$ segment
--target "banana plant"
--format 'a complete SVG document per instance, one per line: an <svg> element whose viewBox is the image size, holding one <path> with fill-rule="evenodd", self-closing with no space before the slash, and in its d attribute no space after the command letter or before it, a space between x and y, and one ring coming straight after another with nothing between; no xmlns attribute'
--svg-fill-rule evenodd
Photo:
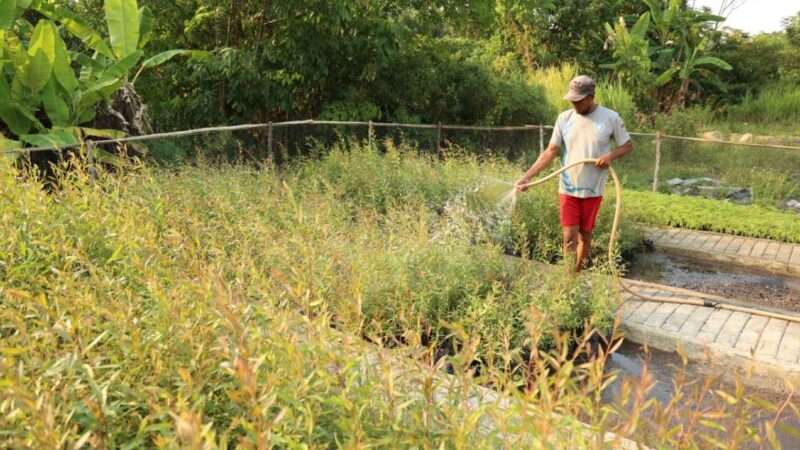
<svg viewBox="0 0 800 450"><path fill-rule="evenodd" d="M104 7L108 38L106 38L66 7L53 0L0 0L0 119L5 127L0 127L0 149L23 145L44 146L76 145L86 136L116 138L124 136L124 131L90 128L99 104L109 101L121 87L133 84L142 71L164 63L176 56L190 54L201 56L198 52L172 50L161 53L143 61L145 47L153 31L153 15L147 7L139 8L135 0L105 0ZM85 51L70 51L61 34L68 33L81 41ZM45 16L33 26L22 15L31 9Z"/></svg>
<svg viewBox="0 0 800 450"><path fill-rule="evenodd" d="M709 44L707 25L722 18L709 13L686 8L682 0L643 0L650 10L641 15L630 31L622 19L613 27L606 23L606 31L613 50L614 63L602 66L614 69L616 76L633 84L637 92L655 100L655 104L667 112L684 105L691 84L700 76L712 79L715 75L711 68L730 70L731 66L723 60L707 55Z"/></svg>
<svg viewBox="0 0 800 450"><path fill-rule="evenodd" d="M643 13L629 31L622 17L613 27L606 22L605 26L608 37L606 41L612 45L614 62L600 66L602 67L614 69L618 77L627 83L632 84L637 92L646 92L652 84L652 74L651 49L647 37L650 20L650 12Z"/></svg>
<svg viewBox="0 0 800 450"><path fill-rule="evenodd" d="M713 73L704 68L710 66L725 70L732 70L732 66L724 60L716 57L704 55L708 44L708 37L704 37L698 45L692 48L686 43L684 51L687 56L681 63L676 72L679 76L680 84L674 103L674 107L680 107L684 104L689 87L695 73L697 73L707 78L712 77Z"/></svg>

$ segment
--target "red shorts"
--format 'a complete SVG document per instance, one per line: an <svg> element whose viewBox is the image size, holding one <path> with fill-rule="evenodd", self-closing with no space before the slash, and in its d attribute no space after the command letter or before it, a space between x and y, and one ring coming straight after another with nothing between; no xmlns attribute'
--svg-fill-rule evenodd
<svg viewBox="0 0 800 450"><path fill-rule="evenodd" d="M602 200L602 196L595 197L581 198L571 196L563 194L559 194L559 200L561 215L561 223L563 227L570 227L579 226L580 231L585 232L592 232L595 226L596 219Z"/></svg>

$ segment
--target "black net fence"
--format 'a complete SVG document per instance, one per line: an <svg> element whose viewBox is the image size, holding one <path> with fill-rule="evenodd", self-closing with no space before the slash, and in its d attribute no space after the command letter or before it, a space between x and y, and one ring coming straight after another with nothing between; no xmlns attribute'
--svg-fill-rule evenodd
<svg viewBox="0 0 800 450"><path fill-rule="evenodd" d="M223 162L271 160L280 164L300 158L322 154L335 146L371 145L379 151L383 151L392 146L415 150L420 154L445 156L456 154L501 157L516 161L533 162L550 138L551 130L544 127L522 127L465 129L448 126L428 125L370 124L299 123L290 125L274 124L271 128L267 126L244 130L223 130L176 137L166 136L146 141L131 141L123 145L115 143L100 143L96 147L109 153L127 152L131 154L146 155L160 162L188 162L200 159Z"/></svg>
<svg viewBox="0 0 800 450"><path fill-rule="evenodd" d="M460 127L444 125L341 123L303 121L299 122L223 127L125 139L121 141L98 140L92 146L94 163L112 168L127 157L136 157L162 164L206 162L259 164L266 162L281 164L321 155L333 148L351 148L355 146L371 146L381 153L393 147L444 158L459 155L505 158L524 167L532 164L551 139L552 129L546 126L506 127ZM634 152L614 164L626 189L648 190L685 195L699 195L784 209L787 203L800 200L800 148L754 147L742 143L700 141L696 139L633 133ZM88 159L86 145L59 150L45 149L26 149L17 153L4 151L4 156L22 155L16 161L36 166L45 173L53 163L64 165L80 155Z"/></svg>

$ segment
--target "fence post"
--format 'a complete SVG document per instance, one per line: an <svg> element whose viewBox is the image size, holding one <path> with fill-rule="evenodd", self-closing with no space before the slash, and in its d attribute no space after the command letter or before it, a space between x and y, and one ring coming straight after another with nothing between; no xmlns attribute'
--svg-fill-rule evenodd
<svg viewBox="0 0 800 450"><path fill-rule="evenodd" d="M86 140L85 142L87 153L89 168L89 174L92 179L97 179L98 176L95 165L94 145L91 140Z"/></svg>
<svg viewBox="0 0 800 450"><path fill-rule="evenodd" d="M436 149L437 151L437 155L441 156L442 136L442 123L438 121L437 134L437 145Z"/></svg>
<svg viewBox="0 0 800 450"><path fill-rule="evenodd" d="M371 149L373 145L373 135L374 133L373 122L370 120L368 124L368 145Z"/></svg>
<svg viewBox="0 0 800 450"><path fill-rule="evenodd" d="M540 124L539 127L539 154L543 153L544 149L544 140L543 136L544 132L543 129L543 125Z"/></svg>
<svg viewBox="0 0 800 450"><path fill-rule="evenodd" d="M268 157L271 157L273 154L273 123L270 121L268 124Z"/></svg>
<svg viewBox="0 0 800 450"><path fill-rule="evenodd" d="M652 189L653 192L657 192L658 188L659 180L660 162L661 154L661 133L657 131L656 136L656 148L655 165L653 182Z"/></svg>

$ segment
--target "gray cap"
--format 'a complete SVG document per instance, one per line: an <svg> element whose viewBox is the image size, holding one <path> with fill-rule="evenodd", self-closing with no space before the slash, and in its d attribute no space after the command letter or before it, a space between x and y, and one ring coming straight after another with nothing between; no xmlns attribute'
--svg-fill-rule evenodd
<svg viewBox="0 0 800 450"><path fill-rule="evenodd" d="M564 97L565 100L574 101L580 101L588 95L595 95L595 81L587 75L579 75L571 80L569 84L569 91Z"/></svg>

